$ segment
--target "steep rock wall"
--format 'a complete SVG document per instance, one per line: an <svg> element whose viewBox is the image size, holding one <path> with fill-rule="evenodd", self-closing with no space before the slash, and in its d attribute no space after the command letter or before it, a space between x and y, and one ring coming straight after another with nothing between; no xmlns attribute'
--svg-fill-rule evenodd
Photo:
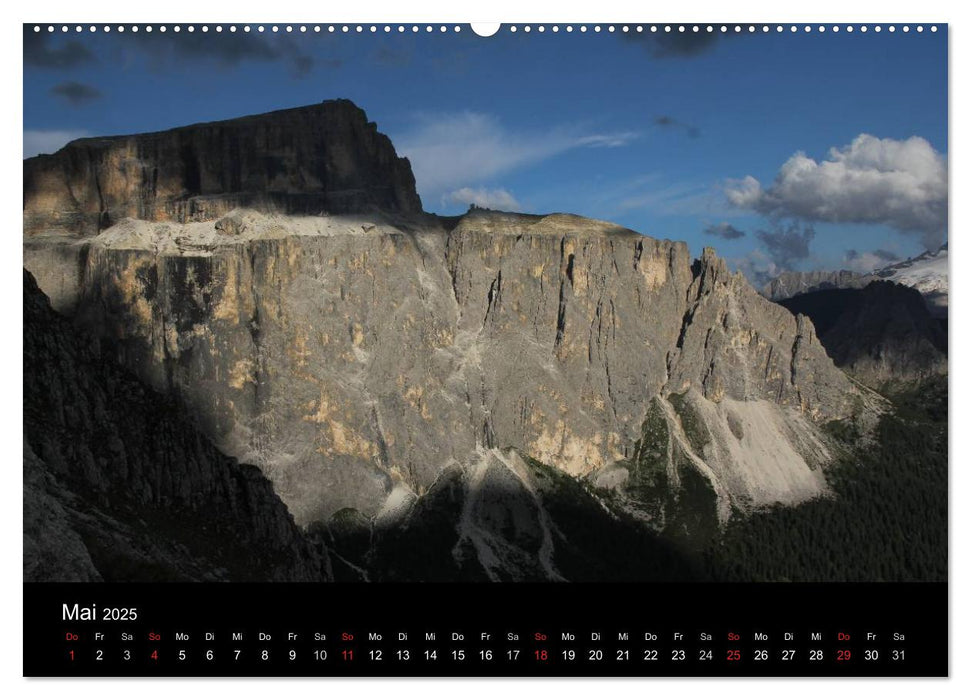
<svg viewBox="0 0 971 700"><path fill-rule="evenodd" d="M737 466L749 464L728 446L693 456L725 507L799 501L825 489L823 478L804 475L825 463L825 447L799 436L819 421L845 416L853 409L854 387L826 356L810 323L765 300L709 250L693 262L684 243L651 239L618 226L567 215L527 216L477 210L455 222L434 219L395 224L380 216L290 217L237 211L217 222L178 224L126 220L83 242L52 239L25 247L25 265L58 292L61 308L73 314L77 323L111 341L123 361L160 389L177 394L224 451L262 468L300 523L323 519L346 505L375 515L392 492L422 494L448 466L473 464L479 449L511 447L575 476L592 475L630 457L654 397L694 391L701 402L762 402L774 427L765 440L787 439L779 469L796 471L767 489L754 488Z"/></svg>
<svg viewBox="0 0 971 700"><path fill-rule="evenodd" d="M77 332L67 320L54 312L28 272L24 271L24 576L26 581L152 580L328 580L330 571L328 552L306 538L260 471L219 453L208 439L185 418L173 398L153 393L103 351L98 341Z"/></svg>
<svg viewBox="0 0 971 700"><path fill-rule="evenodd" d="M239 206L250 206L266 211L307 214L382 211L405 215L421 214L421 205L408 159L398 157L390 140L368 121L364 112L348 100L331 100L314 105L231 120L193 125L156 133L75 140L54 154L24 160L24 226L26 235L92 235L128 217L153 221L210 221Z"/></svg>

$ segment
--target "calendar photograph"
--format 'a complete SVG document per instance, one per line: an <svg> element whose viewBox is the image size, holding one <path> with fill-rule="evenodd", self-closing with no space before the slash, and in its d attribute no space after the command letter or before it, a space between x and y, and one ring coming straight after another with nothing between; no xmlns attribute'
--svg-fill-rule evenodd
<svg viewBox="0 0 971 700"><path fill-rule="evenodd" d="M766 25L538 24L508 25L176 24L159 25L23 24L23 578L25 593L53 600L52 635L69 643L89 613L135 624L135 608L98 602L192 588L201 615L233 597L271 599L304 615L313 601L356 601L385 621L447 595L478 601L477 616L515 599L527 615L581 598L623 616L663 596L677 608L733 590L754 607L770 598L789 611L794 597L850 617L894 592L936 607L913 624L946 624L948 549L948 30L947 24ZM855 673L910 673L897 646L854 650ZM566 649L524 651L539 669L548 656L572 674ZM502 651L462 649L482 665ZM58 672L74 670L83 635ZM524 633L538 643L551 634L538 624ZM207 648L197 663L224 661ZM294 646L289 661L312 657Z"/></svg>

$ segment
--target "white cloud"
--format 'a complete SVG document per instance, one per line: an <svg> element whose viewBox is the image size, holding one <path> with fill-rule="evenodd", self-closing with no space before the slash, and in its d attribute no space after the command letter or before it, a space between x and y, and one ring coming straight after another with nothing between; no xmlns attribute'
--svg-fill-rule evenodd
<svg viewBox="0 0 971 700"><path fill-rule="evenodd" d="M869 273L885 267L889 264L900 260L903 256L893 251L883 249L879 249L871 251L860 251L852 249L846 251L842 262L842 266L852 271L864 273Z"/></svg>
<svg viewBox="0 0 971 700"><path fill-rule="evenodd" d="M442 196L442 203L466 206L473 204L479 207L509 211L521 211L522 207L516 199L508 190L501 188L495 189L464 187Z"/></svg>
<svg viewBox="0 0 971 700"><path fill-rule="evenodd" d="M615 148L625 146L639 135L635 132L616 132L618 133L597 134L593 134L577 138L576 143L577 146Z"/></svg>
<svg viewBox="0 0 971 700"><path fill-rule="evenodd" d="M938 246L946 234L948 187L946 158L935 150L925 139L915 136L905 140L883 139L862 133L844 148L831 148L827 159L818 162L799 151L783 164L771 185L766 189L752 176L729 182L725 190L729 201L736 206L774 217L790 217L810 221L885 224L905 233L918 234L929 248Z"/></svg>
<svg viewBox="0 0 971 700"><path fill-rule="evenodd" d="M760 288L783 272L785 268L781 267L760 249L755 249L745 256L728 260L730 266L736 270L742 272L753 286Z"/></svg>
<svg viewBox="0 0 971 700"><path fill-rule="evenodd" d="M87 132L67 130L24 130L23 135L23 157L26 158L43 153L54 153L69 142L75 139L87 136Z"/></svg>
<svg viewBox="0 0 971 700"><path fill-rule="evenodd" d="M443 194L510 171L532 165L562 153L579 148L614 148L626 145L637 136L632 132L609 133L584 133L577 128L561 126L534 132L509 130L491 115L467 111L459 113L423 116L413 130L395 138L399 153L410 158L420 192L432 200Z"/></svg>

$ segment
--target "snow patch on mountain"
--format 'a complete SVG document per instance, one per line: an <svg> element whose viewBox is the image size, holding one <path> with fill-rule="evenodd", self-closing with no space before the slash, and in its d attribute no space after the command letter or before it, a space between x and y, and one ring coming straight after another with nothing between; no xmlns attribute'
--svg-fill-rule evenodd
<svg viewBox="0 0 971 700"><path fill-rule="evenodd" d="M922 293L932 314L936 316L946 316L948 307L948 248L946 243L935 252L926 251L920 255L888 266L874 272L874 274L884 279L915 288Z"/></svg>

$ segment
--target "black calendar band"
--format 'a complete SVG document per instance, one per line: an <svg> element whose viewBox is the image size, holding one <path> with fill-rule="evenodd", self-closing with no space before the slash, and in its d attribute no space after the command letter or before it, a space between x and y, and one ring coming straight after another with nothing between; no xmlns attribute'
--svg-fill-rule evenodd
<svg viewBox="0 0 971 700"><path fill-rule="evenodd" d="M947 583L816 584L403 584L191 584L25 584L25 676L620 676L643 677L702 676L748 677L767 676L947 676Z"/></svg>

